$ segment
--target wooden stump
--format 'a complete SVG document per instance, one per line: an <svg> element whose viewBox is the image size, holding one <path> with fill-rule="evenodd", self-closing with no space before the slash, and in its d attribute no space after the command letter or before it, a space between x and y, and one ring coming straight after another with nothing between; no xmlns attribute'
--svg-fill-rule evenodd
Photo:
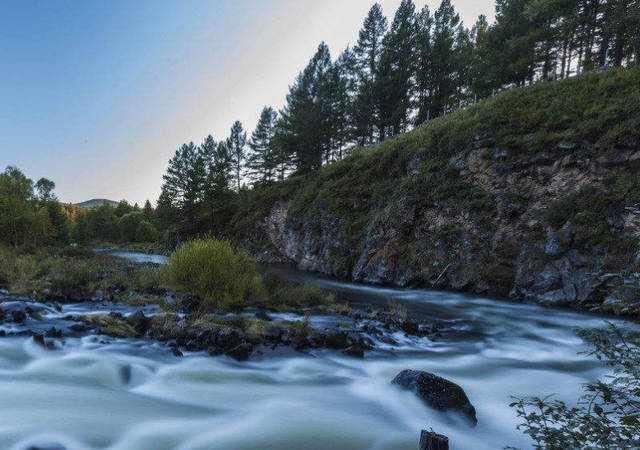
<svg viewBox="0 0 640 450"><path fill-rule="evenodd" d="M419 450L449 450L449 441L448 437L436 433L432 431L421 430L421 433L419 445Z"/></svg>

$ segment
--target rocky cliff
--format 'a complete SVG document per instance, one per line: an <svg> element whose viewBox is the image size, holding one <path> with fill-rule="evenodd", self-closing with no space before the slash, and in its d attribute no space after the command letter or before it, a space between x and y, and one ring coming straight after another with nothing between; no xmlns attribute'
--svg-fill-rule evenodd
<svg viewBox="0 0 640 450"><path fill-rule="evenodd" d="M417 285L633 315L640 312L640 71L624 70L516 89L452 114L370 149L358 149L344 160L327 165L317 176L295 177L280 185L254 189L252 206L237 214L230 232L265 261L289 261L301 269L357 281L405 286Z"/></svg>

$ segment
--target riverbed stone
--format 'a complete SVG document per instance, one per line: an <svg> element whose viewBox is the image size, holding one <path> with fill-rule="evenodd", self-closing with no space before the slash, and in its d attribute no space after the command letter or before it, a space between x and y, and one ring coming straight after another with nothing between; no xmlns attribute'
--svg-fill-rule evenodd
<svg viewBox="0 0 640 450"><path fill-rule="evenodd" d="M475 408L471 403L462 387L446 379L425 371L407 369L402 371L392 380L392 384L399 386L404 389L410 390L416 393L418 397L431 407L437 410L444 411L453 411L458 412L465 416L473 426L477 425L477 420Z"/></svg>
<svg viewBox="0 0 640 450"><path fill-rule="evenodd" d="M422 429L419 444L419 450L449 450L449 441L448 437L431 431L423 430Z"/></svg>

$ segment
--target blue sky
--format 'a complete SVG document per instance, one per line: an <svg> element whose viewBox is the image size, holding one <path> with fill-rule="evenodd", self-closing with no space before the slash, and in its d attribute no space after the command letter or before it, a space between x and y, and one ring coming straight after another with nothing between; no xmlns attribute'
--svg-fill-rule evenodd
<svg viewBox="0 0 640 450"><path fill-rule="evenodd" d="M327 41L334 55L356 39L359 27L372 2L364 0L127 0L2 0L0 10L0 166L17 165L33 179L45 176L54 180L61 200L75 202L97 197L143 202L157 197L167 160L181 143L192 140L199 143L209 132L221 140L232 122L238 118L251 130L263 105L281 106L289 84L310 58L321 40ZM493 14L493 0L458 0L455 4L467 24L479 13ZM391 17L400 0L383 0L384 11ZM438 0L415 2L437 8Z"/></svg>

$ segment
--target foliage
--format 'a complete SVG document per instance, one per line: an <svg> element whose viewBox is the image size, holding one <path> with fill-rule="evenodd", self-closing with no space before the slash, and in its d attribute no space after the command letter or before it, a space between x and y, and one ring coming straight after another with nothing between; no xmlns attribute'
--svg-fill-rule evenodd
<svg viewBox="0 0 640 450"><path fill-rule="evenodd" d="M580 332L581 336L590 343L593 348L589 353L605 363L612 373L600 380L588 383L583 388L583 394L575 406L569 406L563 402L550 397L542 398L515 398L512 404L522 422L518 427L533 439L536 449L558 450L583 448L598 449L608 449L637 448L640 444L640 337L638 333L624 332L611 324L607 330L584 331Z"/></svg>
<svg viewBox="0 0 640 450"><path fill-rule="evenodd" d="M298 310L302 308L313 308L326 307L335 303L335 299L333 295L317 286L310 284L292 284L286 283L272 276L266 276L264 282L267 293L264 301L259 305L261 306L283 311L290 310Z"/></svg>
<svg viewBox="0 0 640 450"><path fill-rule="evenodd" d="M108 255L101 255L89 250L76 247L43 248L33 253L29 253L0 246L0 286L9 290L13 293L33 295L37 298L54 298L60 301L72 301L83 300L93 296L97 291L114 298L124 298L132 292L144 294L156 294L161 293L158 269L152 267L142 266Z"/></svg>
<svg viewBox="0 0 640 450"><path fill-rule="evenodd" d="M162 268L162 277L165 283L169 288L194 295L198 300L198 306L201 312L209 311L217 307L239 307L251 300L262 295L262 282L256 268L255 262L247 252L237 248L227 241L221 241L210 238L189 241L178 248L172 255L167 265Z"/></svg>

